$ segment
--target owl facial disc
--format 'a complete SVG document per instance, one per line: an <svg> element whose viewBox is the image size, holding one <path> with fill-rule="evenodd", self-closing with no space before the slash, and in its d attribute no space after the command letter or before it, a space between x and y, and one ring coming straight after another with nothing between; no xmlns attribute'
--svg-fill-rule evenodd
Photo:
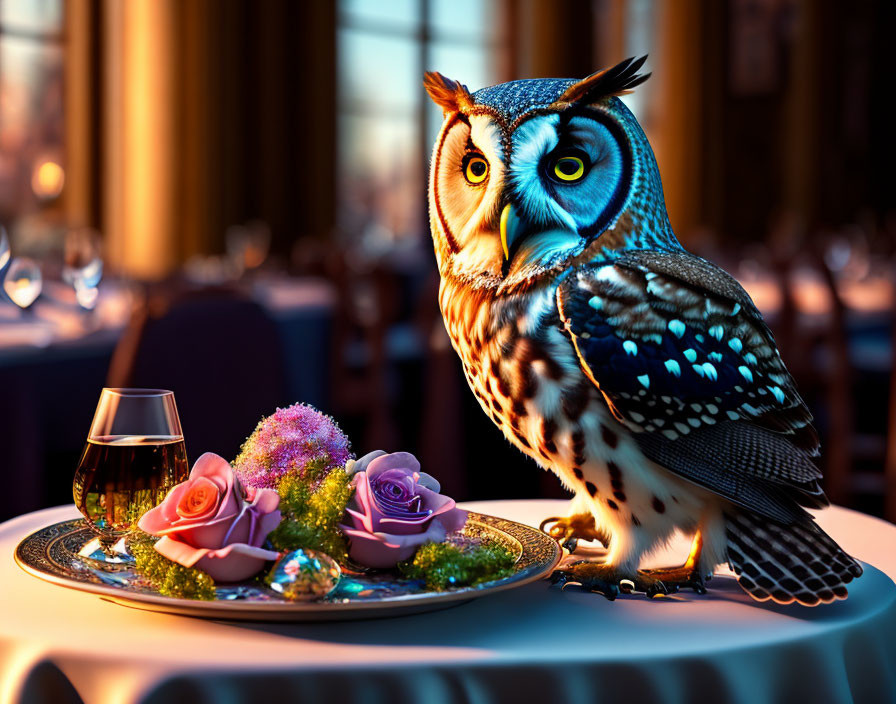
<svg viewBox="0 0 896 704"><path fill-rule="evenodd" d="M464 85L435 74L427 74L426 90L447 115L433 154L430 195L431 223L439 268L475 287L496 289L499 295L561 272L594 246L627 247L669 238L674 238L666 216L659 177L649 143L632 115L616 96L647 78L637 73L644 60L629 61L584 79L538 79L502 84L471 93ZM653 229L646 234L642 225L646 223Z"/></svg>

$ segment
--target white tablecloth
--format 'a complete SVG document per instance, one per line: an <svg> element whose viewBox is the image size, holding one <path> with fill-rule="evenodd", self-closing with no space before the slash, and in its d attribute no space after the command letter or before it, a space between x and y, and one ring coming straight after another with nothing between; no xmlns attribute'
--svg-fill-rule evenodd
<svg viewBox="0 0 896 704"><path fill-rule="evenodd" d="M630 595L611 602L598 595L536 583L439 612L382 620L321 624L257 624L214 622L129 609L88 594L56 587L26 574L13 563L13 550L21 538L44 525L76 516L74 507L59 507L21 516L0 526L0 702L107 703L317 702L336 701L391 704L406 702L576 702L805 702L896 702L896 541L896 526L842 508L821 512L820 522L852 554L870 564L846 601L812 609L763 605L750 600L729 577L716 577L707 596L688 593L652 600ZM533 524L564 509L563 501L509 501L468 503L468 508ZM671 564L685 556L687 545L683 541L656 559Z"/></svg>

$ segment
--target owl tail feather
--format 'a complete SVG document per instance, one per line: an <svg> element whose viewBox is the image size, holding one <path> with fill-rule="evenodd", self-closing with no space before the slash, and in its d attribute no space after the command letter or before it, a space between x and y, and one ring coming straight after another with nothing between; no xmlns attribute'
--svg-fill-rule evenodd
<svg viewBox="0 0 896 704"><path fill-rule="evenodd" d="M863 570L860 564L841 549L837 543L814 523L809 520L788 525L775 522L747 511L726 512L727 555L730 567L736 574L740 585L746 592L759 601L772 600L781 604L797 602L803 605L810 606L846 598L848 593L845 585L862 575Z"/></svg>

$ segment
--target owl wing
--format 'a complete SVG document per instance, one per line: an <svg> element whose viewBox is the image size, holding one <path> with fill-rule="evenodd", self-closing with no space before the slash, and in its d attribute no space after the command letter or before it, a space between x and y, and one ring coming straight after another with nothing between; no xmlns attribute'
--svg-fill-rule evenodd
<svg viewBox="0 0 896 704"><path fill-rule="evenodd" d="M635 439L647 457L687 478L767 516L789 522L805 515L794 503L809 506L827 505L818 483L820 473L807 457L818 453L818 438L810 423L812 419L778 353L773 337L745 290L723 270L685 251L640 251L584 265L572 272L558 288L558 308L584 371L601 392L615 416L632 431Z"/></svg>

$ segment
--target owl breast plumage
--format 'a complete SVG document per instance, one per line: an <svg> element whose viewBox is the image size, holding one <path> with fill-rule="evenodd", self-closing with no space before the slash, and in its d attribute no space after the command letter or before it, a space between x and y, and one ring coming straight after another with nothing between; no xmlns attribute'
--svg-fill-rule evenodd
<svg viewBox="0 0 896 704"><path fill-rule="evenodd" d="M426 88L446 115L434 152L430 188L431 227L441 276L440 303L446 327L478 402L511 443L558 476L575 493L574 510L589 514L609 539L607 562L624 575L636 570L642 556L678 530L701 533L701 570L729 562L743 587L756 598L812 604L846 596L846 585L862 569L817 527L803 507L825 506L819 473L808 457L818 450L810 416L776 350L771 334L744 290L722 270L684 250L674 236L665 209L658 169L644 132L616 95L641 83L640 62L631 60L584 79L545 79L513 82L471 92L439 74L427 74Z"/></svg>

